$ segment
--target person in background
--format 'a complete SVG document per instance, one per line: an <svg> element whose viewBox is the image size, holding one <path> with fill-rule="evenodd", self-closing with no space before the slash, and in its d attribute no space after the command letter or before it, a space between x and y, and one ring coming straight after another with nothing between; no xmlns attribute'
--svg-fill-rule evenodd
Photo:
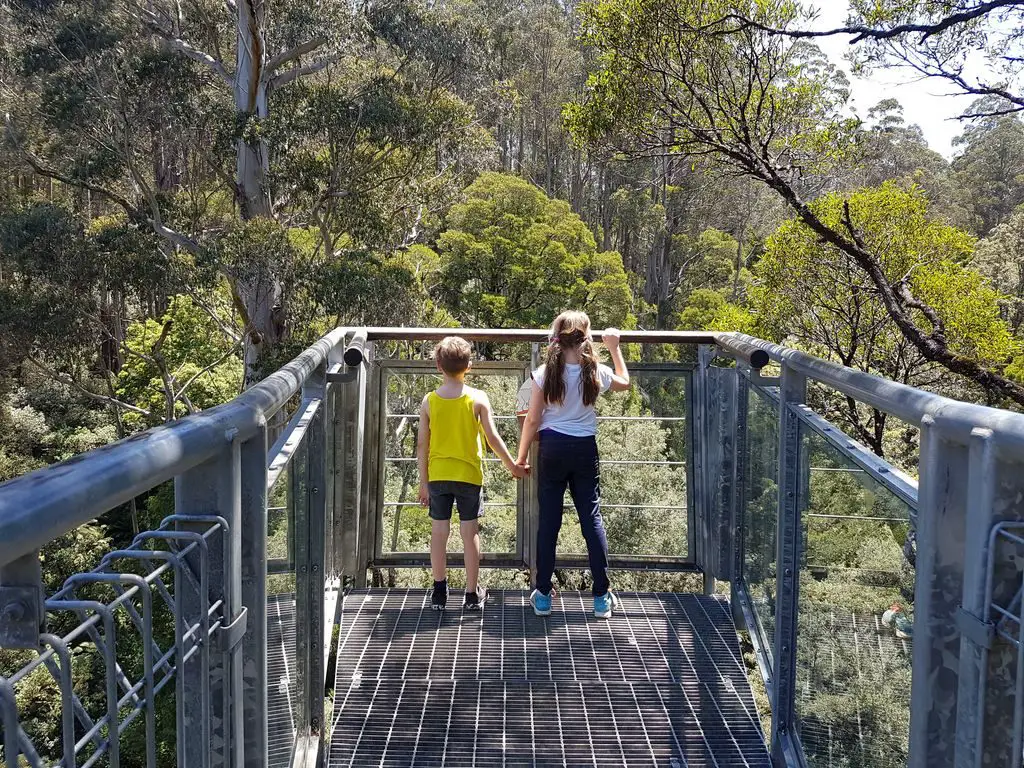
<svg viewBox="0 0 1024 768"><path fill-rule="evenodd" d="M539 506L536 585L530 601L537 616L550 615L552 582L558 534L561 529L565 489L570 491L586 543L593 585L594 615L600 618L611 617L616 600L609 587L607 541L600 509L599 460L596 437L597 427L595 404L600 393L607 391L624 391L630 388L630 378L619 344L619 332L612 327L604 332L604 343L612 359L614 370L599 362L592 340L589 316L582 312L570 311L561 313L553 324L545 364L534 371L530 402L520 438L517 464L525 466L533 438L539 433L540 443L537 463Z"/></svg>
<svg viewBox="0 0 1024 768"><path fill-rule="evenodd" d="M486 600L486 591L478 582L481 551L479 519L483 514L483 462L485 449L481 436L515 477L522 478L528 473L528 467L517 465L497 431L490 402L485 392L467 386L464 379L470 369L472 348L466 340L458 337L445 337L435 350L436 367L443 376L441 387L426 396L421 403L418 441L419 503L427 507L432 521L431 542L431 565L433 574L432 609L440 611L446 609L448 594L446 553L453 507L457 505L464 548L466 579L465 610L480 610Z"/></svg>

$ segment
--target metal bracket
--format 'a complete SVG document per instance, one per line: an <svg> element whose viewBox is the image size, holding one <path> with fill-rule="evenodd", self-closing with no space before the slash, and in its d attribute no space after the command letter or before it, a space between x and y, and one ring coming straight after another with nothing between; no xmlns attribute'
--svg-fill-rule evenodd
<svg viewBox="0 0 1024 768"><path fill-rule="evenodd" d="M988 649L992 648L996 633L996 628L994 623L982 620L960 606L957 611L956 619L957 626L963 635L978 646Z"/></svg>
<svg viewBox="0 0 1024 768"><path fill-rule="evenodd" d="M38 588L27 586L0 586L0 646L8 648L18 648L35 649L39 648L41 604L41 596Z"/></svg>
<svg viewBox="0 0 1024 768"><path fill-rule="evenodd" d="M758 370L754 369L750 369L749 375L749 379L751 383L761 387L777 387L781 386L781 379L778 377L770 377L762 376Z"/></svg>
<svg viewBox="0 0 1024 768"><path fill-rule="evenodd" d="M343 368L342 370L335 372L328 372L326 376L327 383L348 383L356 379L358 372L358 368Z"/></svg>
<svg viewBox="0 0 1024 768"><path fill-rule="evenodd" d="M225 652L233 649L240 644L247 630L247 617L248 611L246 607L242 607L241 611L235 618L231 624L220 628L217 640L220 650Z"/></svg>

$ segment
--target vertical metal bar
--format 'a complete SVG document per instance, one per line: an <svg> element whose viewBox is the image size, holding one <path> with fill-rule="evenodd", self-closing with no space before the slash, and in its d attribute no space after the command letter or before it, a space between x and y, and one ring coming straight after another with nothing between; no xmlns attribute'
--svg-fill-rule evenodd
<svg viewBox="0 0 1024 768"><path fill-rule="evenodd" d="M802 545L801 504L803 461L800 440L800 421L791 406L803 403L806 397L806 379L783 363L780 387L779 422L778 494L777 592L774 661L771 746L773 758L780 764L794 754L796 653L798 619L799 575Z"/></svg>
<svg viewBox="0 0 1024 768"><path fill-rule="evenodd" d="M384 527L383 522L383 501L384 477L386 470L386 425L388 410L387 400L389 377L388 373L377 366L378 388L378 395L371 442L374 470L369 476L371 487L367 498L369 514L374 523L374 560L378 559L382 553ZM401 508L395 508L396 521L400 518Z"/></svg>
<svg viewBox="0 0 1024 768"><path fill-rule="evenodd" d="M685 467L686 481L687 550L684 554L687 558L699 563L700 554L697 548L697 535L698 519L695 487L699 482L697 468L697 409L695 403L696 376L693 370L685 373L685 405L686 463Z"/></svg>
<svg viewBox="0 0 1024 768"><path fill-rule="evenodd" d="M21 764L20 757L21 753L19 732L20 728L18 714L16 694L12 685L4 678L0 678L0 706L3 712L3 738L5 763L16 767Z"/></svg>
<svg viewBox="0 0 1024 768"><path fill-rule="evenodd" d="M296 739L302 739L308 734L311 712L309 706L309 692L311 688L309 661L313 646L310 630L312 585L310 567L310 531L309 508L310 497L308 481L309 430L299 442L289 467L289 492L294 510L295 532L295 653L288 663L294 667L295 692L292 701L294 722L296 722Z"/></svg>
<svg viewBox="0 0 1024 768"><path fill-rule="evenodd" d="M962 590L965 525L967 515L970 450L945 440L932 417L927 415L921 423L920 473L916 571L909 765L913 768L943 768L954 765L956 707L950 704L956 694L957 676L955 666L960 644L955 621Z"/></svg>
<svg viewBox="0 0 1024 768"><path fill-rule="evenodd" d="M982 623L988 619L987 582L990 530L993 513L993 498L995 487L995 461L992 431L976 429L972 431L969 453L968 498L973 500L974 523L965 529L965 568L963 576L963 610L973 620ZM957 765L980 767L984 720L984 704L981 697L983 678L986 672L988 648L973 642L968 632L960 637L960 652L955 751Z"/></svg>
<svg viewBox="0 0 1024 768"><path fill-rule="evenodd" d="M374 439L380 403L380 388L381 368L373 365L374 345L367 343L365 350L366 379L360 429L362 460L361 472L358 481L360 485L359 498L358 549L356 567L356 587L366 587L367 569L373 559L373 554L377 545L377 530L372 513L373 505L372 493L376 485L376 476L379 453Z"/></svg>
<svg viewBox="0 0 1024 768"><path fill-rule="evenodd" d="M711 561L715 580L733 581L733 557L734 523L733 516L735 480L734 474L737 413L737 372L735 368L715 367L707 371L709 403L708 411L712 422L709 437L711 444L709 452L709 475L711 486L709 494L712 540Z"/></svg>
<svg viewBox="0 0 1024 768"><path fill-rule="evenodd" d="M352 371L345 374L352 379L338 382L333 385L333 405L327 427L333 432L333 445L330 455L330 464L333 472L330 479L333 513L333 520L330 534L333 542L332 575L343 582L346 574L346 505L345 489L351 485L351 479L346 475L347 458L346 425L351 397L348 393L358 384L355 380L356 372Z"/></svg>
<svg viewBox="0 0 1024 768"><path fill-rule="evenodd" d="M735 436L733 446L731 516L732 540L731 606L734 622L737 628L741 628L746 624L740 603L741 597L736 585L744 580L744 568L746 537L747 478L749 462L749 446L747 432L747 425L749 402L749 380L737 363L736 380Z"/></svg>
<svg viewBox="0 0 1024 768"><path fill-rule="evenodd" d="M709 371L714 355L714 348L702 344L698 349L698 364L695 373L695 398L696 414L694 455L696 456L695 477L697 482L694 491L699 522L698 564L703 572L704 594L712 594L714 590L713 544L715 539L712 528L713 484L711 480L710 443L712 420L709 412L711 405Z"/></svg>
<svg viewBox="0 0 1024 768"><path fill-rule="evenodd" d="M358 579L360 570L358 564L360 554L362 490L363 460L368 365L361 363L347 372L352 378L342 384L342 406L339 420L341 469L335 480L335 492L340 510L340 526L336 533L337 541L336 546L343 577ZM365 568L362 569L362 580L365 585Z"/></svg>
<svg viewBox="0 0 1024 768"><path fill-rule="evenodd" d="M209 592L197 596L180 578L176 580L175 599L183 602L187 627L198 622L202 628L194 640L200 645L200 669L192 662L186 665L185 676L186 709L184 722L178 726L194 734L197 723L202 730L209 732L209 739L185 738L186 765L238 765L242 757L232 749L233 736L242 726L241 693L241 657L229 652L211 653L212 638L208 637L208 606L219 600L223 601L223 623L228 626L241 610L241 539L241 488L240 484L241 458L240 445L233 430L225 434L225 445L219 456L175 478L175 507L178 514L196 516L221 516L228 524L228 530L218 530L209 546L208 572L204 572L198 556L187 558L187 566L197 573L199 582ZM179 522L177 528L201 533L209 529L210 523Z"/></svg>
<svg viewBox="0 0 1024 768"><path fill-rule="evenodd" d="M325 421L326 362L312 374L303 387L303 399L321 397L321 406L316 412L306 434L308 533L307 553L309 562L308 591L302 598L308 602L307 621L297 625L297 632L308 633L307 656L304 662L308 672L308 725L312 736L322 742L325 731L323 727L324 711L324 666L323 639L325 586L325 548L327 501L326 482L326 456L327 433Z"/></svg>
<svg viewBox="0 0 1024 768"><path fill-rule="evenodd" d="M536 584L536 542L539 529L538 474L537 470L538 454L538 444L536 440L528 449L528 454L531 471L527 478L521 482L520 486L523 497L524 533L523 553L525 565L529 572L529 584ZM532 380L532 372L541 366L541 345L534 342L531 346L530 368L526 375Z"/></svg>
<svg viewBox="0 0 1024 768"><path fill-rule="evenodd" d="M269 742L268 737L267 606L267 426L264 420L257 434L242 444L240 450L240 498L242 522L240 532L241 601L247 612L247 625L242 641L242 726L243 756L245 768L267 768Z"/></svg>

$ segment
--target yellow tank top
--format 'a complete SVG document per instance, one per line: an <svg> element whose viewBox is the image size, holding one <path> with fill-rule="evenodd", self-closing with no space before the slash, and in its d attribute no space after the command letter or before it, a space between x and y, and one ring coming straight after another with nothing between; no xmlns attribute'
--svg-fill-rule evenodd
<svg viewBox="0 0 1024 768"><path fill-rule="evenodd" d="M474 411L475 400L471 390L454 399L442 398L432 391L428 396L430 435L428 469L429 481L456 481L479 485L483 484L484 443L480 424Z"/></svg>

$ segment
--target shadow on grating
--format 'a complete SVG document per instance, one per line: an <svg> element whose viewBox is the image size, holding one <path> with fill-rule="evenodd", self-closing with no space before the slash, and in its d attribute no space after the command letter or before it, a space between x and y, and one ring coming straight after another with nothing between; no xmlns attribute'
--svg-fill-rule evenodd
<svg viewBox="0 0 1024 768"><path fill-rule="evenodd" d="M440 615L430 610L428 592L421 590L368 590L347 594L343 607L329 757L330 768L345 766L665 766L766 766L770 765L726 600L686 594L620 594L620 609L610 621L597 620L590 614L590 595L563 593L554 603L554 614L544 620L533 615L526 592L495 592L480 615L452 609Z"/></svg>

